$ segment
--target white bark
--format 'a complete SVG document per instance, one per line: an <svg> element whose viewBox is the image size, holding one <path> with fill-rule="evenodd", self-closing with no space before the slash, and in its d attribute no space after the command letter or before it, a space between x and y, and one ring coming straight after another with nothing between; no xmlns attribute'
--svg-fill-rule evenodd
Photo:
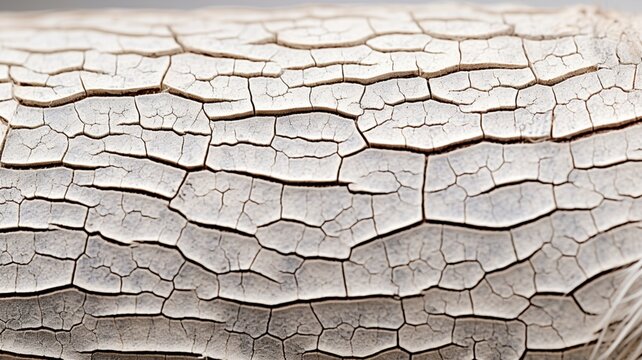
<svg viewBox="0 0 642 360"><path fill-rule="evenodd" d="M608 311L626 267L642 258L642 49L638 28L642 19L586 7L546 10L515 7L454 6L325 7L263 10L134 11L0 14L0 354L74 359L121 358L142 353L223 359L309 359L343 357L390 359L544 359L589 356L601 316Z"/></svg>

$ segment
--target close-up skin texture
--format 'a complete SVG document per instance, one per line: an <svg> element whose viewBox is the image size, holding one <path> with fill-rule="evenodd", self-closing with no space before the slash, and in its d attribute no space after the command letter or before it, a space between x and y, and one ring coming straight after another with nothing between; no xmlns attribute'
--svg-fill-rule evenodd
<svg viewBox="0 0 642 360"><path fill-rule="evenodd" d="M608 324L640 324L641 313L613 309L640 294L631 270L642 256L642 17L585 6L545 9L516 6L456 5L299 6L281 9L115 10L0 14L0 358L125 359L430 359L567 360L600 357L628 359L635 343L624 350L609 340Z"/></svg>

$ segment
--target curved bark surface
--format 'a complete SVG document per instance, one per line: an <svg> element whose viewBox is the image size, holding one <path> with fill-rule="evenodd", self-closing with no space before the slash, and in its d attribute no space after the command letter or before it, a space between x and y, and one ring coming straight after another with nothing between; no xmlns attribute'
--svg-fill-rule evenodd
<svg viewBox="0 0 642 360"><path fill-rule="evenodd" d="M641 19L587 7L544 10L516 7L441 6L316 7L272 10L205 9L191 12L107 11L0 15L0 351L7 356L76 359L184 358L243 359L560 359L588 357L600 316L607 311L626 267L642 257L642 48L638 29Z"/></svg>

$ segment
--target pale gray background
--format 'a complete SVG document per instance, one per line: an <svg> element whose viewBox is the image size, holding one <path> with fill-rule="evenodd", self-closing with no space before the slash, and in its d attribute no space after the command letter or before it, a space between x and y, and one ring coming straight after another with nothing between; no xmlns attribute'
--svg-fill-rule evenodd
<svg viewBox="0 0 642 360"><path fill-rule="evenodd" d="M383 3L394 4L394 0L353 0L348 2L335 0L300 1L292 0L221 0L215 1L199 0L80 0L0 0L0 11L32 10L67 9L98 8L118 7L133 8L177 8L186 9L217 5L232 6L252 6L267 7L301 5L309 2L319 4L329 3L334 4L357 3ZM585 1L575 0L478 0L467 2L480 4L497 3L515 3L536 6L544 6L551 7L575 4L591 4L601 6L605 8L629 11L642 11L642 0L591 0ZM404 3L425 3L448 2L448 0L437 1L433 0L424 1L412 0L405 0Z"/></svg>

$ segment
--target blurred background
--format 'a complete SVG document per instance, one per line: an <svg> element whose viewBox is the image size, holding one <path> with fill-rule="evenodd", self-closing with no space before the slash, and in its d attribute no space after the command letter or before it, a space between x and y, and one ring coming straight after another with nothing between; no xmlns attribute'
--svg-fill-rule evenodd
<svg viewBox="0 0 642 360"><path fill-rule="evenodd" d="M286 0L221 0L215 1L209 0L54 0L0 0L0 11L33 10L100 8L111 8L115 7L128 8L177 8L186 9L210 6L242 6L265 7L278 7L300 5L307 3L306 1ZM570 0L478 0L467 2L478 4L501 3L513 3L533 6L552 7L576 4L583 4L596 5L609 9L633 11L642 11L642 0L596 0L590 1ZM331 0L317 0L309 2L316 4L340 4L353 3L357 4L370 3L385 3L392 4L396 2L392 0L353 0L349 1ZM448 2L447 0L406 0L402 3L439 3Z"/></svg>

